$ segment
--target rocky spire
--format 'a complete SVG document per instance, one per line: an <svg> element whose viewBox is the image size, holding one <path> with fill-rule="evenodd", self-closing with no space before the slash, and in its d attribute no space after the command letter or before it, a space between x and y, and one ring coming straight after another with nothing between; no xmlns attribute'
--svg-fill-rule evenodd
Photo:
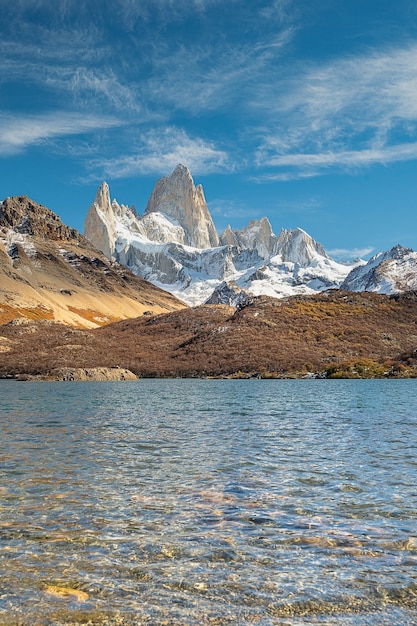
<svg viewBox="0 0 417 626"><path fill-rule="evenodd" d="M188 168L180 163L170 175L158 180L149 200L144 215L154 212L159 212L176 221L185 230L185 244L198 248L204 248L215 247L219 245L219 238L205 200L202 185L195 187L194 182Z"/></svg>
<svg viewBox="0 0 417 626"><path fill-rule="evenodd" d="M93 245L103 252L109 258L113 257L114 253L114 245L116 238L116 219L112 207L110 198L109 185L104 181L99 187L95 198L87 213L84 225L84 231L85 235Z"/></svg>

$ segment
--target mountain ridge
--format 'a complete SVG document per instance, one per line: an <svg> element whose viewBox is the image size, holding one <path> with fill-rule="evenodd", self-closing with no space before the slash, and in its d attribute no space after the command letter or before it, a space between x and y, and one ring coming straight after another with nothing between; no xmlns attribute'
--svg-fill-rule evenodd
<svg viewBox="0 0 417 626"><path fill-rule="evenodd" d="M94 327L117 320L142 314L146 311L157 313L185 306L170 295L133 274L126 268L106 257L75 229L65 225L56 214L46 207L35 202L26 196L7 197L0 205L0 323L20 318L55 320L81 327Z"/></svg>
<svg viewBox="0 0 417 626"><path fill-rule="evenodd" d="M68 376L88 379L103 371L118 377L125 369L137 376L238 377L417 377L417 291L389 295L331 289L310 295L299 294L280 298L255 295L230 282L220 283L212 298L212 304L189 308L102 254L74 229L66 226L48 209L23 196L7 199L0 204L0 377L61 379ZM279 233L285 244L284 257L298 260L297 269L303 281L314 265L329 263L319 246L308 246L313 240L301 229ZM370 271L392 261L406 263L413 251L396 246L390 254L377 255L368 267ZM256 270L252 285L270 272L272 264L294 263L277 255ZM306 243L302 256L297 257L299 240ZM259 257L258 251L246 249L247 258ZM219 253L219 248L205 250L207 255ZM133 211L122 209L122 215L134 216ZM196 249L185 247L189 255Z"/></svg>
<svg viewBox="0 0 417 626"><path fill-rule="evenodd" d="M184 307L186 298L193 305L201 303L223 303L239 307L252 298L264 295L283 298L295 295L306 295L334 289L394 294L417 289L417 252L399 245L351 268L333 261L324 248L301 228L290 230L283 228L276 237L268 219L252 220L247 226L237 231L228 226L219 236L219 246L212 248L197 248L183 244L184 230L179 222L156 210L158 206L153 202L150 210L141 217L136 210L111 199L109 186L104 182L99 188L86 220L91 219L101 248L107 249L107 255L98 251L87 238L63 223L52 211L24 196L8 197L0 203L0 323L18 317L31 317L35 319L53 319L76 325L93 327L119 319ZM196 189L187 168L182 166L174 171L176 178L191 191ZM173 299L170 292L180 294L181 301ZM173 178L165 177L165 188ZM177 212L181 194L175 199Z"/></svg>

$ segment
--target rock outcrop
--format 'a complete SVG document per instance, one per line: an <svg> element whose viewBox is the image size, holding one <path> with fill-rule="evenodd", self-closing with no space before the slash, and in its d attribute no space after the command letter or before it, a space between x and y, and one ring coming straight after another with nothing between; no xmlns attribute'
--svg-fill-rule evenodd
<svg viewBox="0 0 417 626"><path fill-rule="evenodd" d="M42 380L53 381L80 381L84 382L109 381L122 381L137 380L137 376L129 370L122 368L97 367L93 368L61 368L53 371L41 377Z"/></svg>
<svg viewBox="0 0 417 626"><path fill-rule="evenodd" d="M214 290L210 297L206 300L205 304L211 304L215 305L222 304L237 307L245 306L250 300L251 296L249 292L243 289L241 289L235 281L228 282L224 281Z"/></svg>
<svg viewBox="0 0 417 626"><path fill-rule="evenodd" d="M261 258L268 258L273 253L277 242L277 238L273 233L271 224L267 218L264 217L259 220L251 220L247 226L240 230L234 230L229 226L220 234L220 243L223 245L235 246L242 249L256 250Z"/></svg>
<svg viewBox="0 0 417 626"><path fill-rule="evenodd" d="M4 201L0 203L0 231L4 233L11 231L17 235L37 237L44 240L61 241L82 241L85 239L76 230L63 224L59 217L48 208L33 201L26 196L17 196L15 197L7 197Z"/></svg>

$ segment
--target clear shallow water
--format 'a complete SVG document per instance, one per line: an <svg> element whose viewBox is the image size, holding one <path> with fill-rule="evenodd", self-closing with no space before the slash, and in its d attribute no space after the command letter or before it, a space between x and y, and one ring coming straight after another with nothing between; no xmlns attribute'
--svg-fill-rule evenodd
<svg viewBox="0 0 417 626"><path fill-rule="evenodd" d="M311 381L145 380L127 383L0 383L0 624L42 625L51 624L417 624L417 400L416 381Z"/></svg>

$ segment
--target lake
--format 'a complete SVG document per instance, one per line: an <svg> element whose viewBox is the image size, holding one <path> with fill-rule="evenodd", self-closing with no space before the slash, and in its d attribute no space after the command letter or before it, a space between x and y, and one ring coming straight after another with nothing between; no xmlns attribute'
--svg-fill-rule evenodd
<svg viewBox="0 0 417 626"><path fill-rule="evenodd" d="M118 383L22 383L0 380L0 624L27 626L91 624L217 625L230 624L285 625L312 624L417 624L417 381L407 380L152 380Z"/></svg>

